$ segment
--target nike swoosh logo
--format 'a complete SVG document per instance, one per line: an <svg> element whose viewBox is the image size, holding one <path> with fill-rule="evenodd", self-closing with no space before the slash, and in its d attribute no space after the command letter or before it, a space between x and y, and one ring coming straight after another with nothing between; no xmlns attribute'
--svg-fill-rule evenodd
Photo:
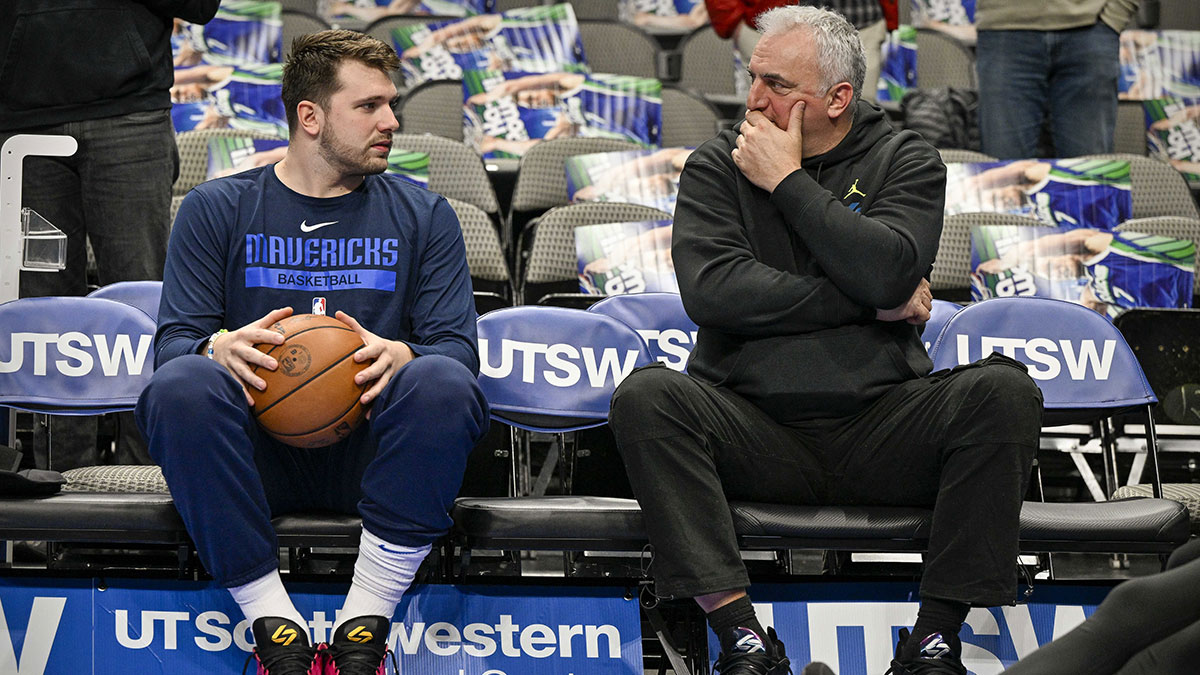
<svg viewBox="0 0 1200 675"><path fill-rule="evenodd" d="M301 222L300 229L301 231L306 233L314 231L323 227L337 223L338 221L329 221L315 224L311 226L306 225L306 220Z"/></svg>

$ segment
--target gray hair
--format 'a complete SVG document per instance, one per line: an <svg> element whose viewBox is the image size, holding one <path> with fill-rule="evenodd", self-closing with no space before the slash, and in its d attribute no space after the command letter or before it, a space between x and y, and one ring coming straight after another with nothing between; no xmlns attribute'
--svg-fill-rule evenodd
<svg viewBox="0 0 1200 675"><path fill-rule="evenodd" d="M763 37L799 28L806 28L810 30L816 45L818 66L822 79L822 88L827 90L843 80L853 85L852 111L855 102L859 99L865 78L866 62L865 52L857 31L841 14L829 9L810 6L789 5L769 10L758 17L756 22L757 28Z"/></svg>

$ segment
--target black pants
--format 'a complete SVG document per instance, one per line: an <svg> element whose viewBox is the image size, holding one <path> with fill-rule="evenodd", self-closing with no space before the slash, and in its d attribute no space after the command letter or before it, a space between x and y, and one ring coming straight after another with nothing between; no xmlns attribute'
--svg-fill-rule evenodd
<svg viewBox="0 0 1200 675"><path fill-rule="evenodd" d="M654 549L653 573L660 596L687 597L748 587L749 580L739 555L728 500L799 504L934 506L934 517L921 589L922 595L987 607L1015 602L1019 514L1037 444L1042 410L1042 395L1021 364L998 354L979 362L905 382L854 416L782 426L737 394L655 365L635 371L621 384L613 398L610 421Z"/></svg>
<svg viewBox="0 0 1200 675"><path fill-rule="evenodd" d="M1200 540L1193 540L1172 554L1166 573L1125 581L1112 591L1092 616L1077 628L1025 658L1006 671L1015 675L1166 675L1198 672L1200 665Z"/></svg>

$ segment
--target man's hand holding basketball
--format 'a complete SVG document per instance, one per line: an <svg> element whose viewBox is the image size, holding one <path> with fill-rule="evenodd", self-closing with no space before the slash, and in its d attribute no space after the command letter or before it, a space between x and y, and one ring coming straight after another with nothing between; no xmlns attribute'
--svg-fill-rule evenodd
<svg viewBox="0 0 1200 675"><path fill-rule="evenodd" d="M250 393L250 387L262 392L266 387L266 382L252 372L255 366L274 371L279 366L275 359L255 348L256 344L266 343L276 345L282 344L286 338L280 333L270 328L273 324L291 315L294 311L290 306L273 310L262 318L234 331L218 335L212 346L212 359L227 369L242 385L248 404L253 407L254 401Z"/></svg>
<svg viewBox="0 0 1200 675"><path fill-rule="evenodd" d="M359 385L374 381L374 384L363 393L359 401L366 407L380 394L397 371L416 357L410 347L404 342L385 339L374 334L362 327L357 320L344 312L338 311L335 317L353 329L362 339L366 346L354 353L354 362L361 363L371 360L375 361L355 376L355 383Z"/></svg>
<svg viewBox="0 0 1200 675"><path fill-rule="evenodd" d="M755 185L769 192L773 191L783 179L802 166L802 121L805 105L804 101L797 101L791 108L787 131L783 130L758 110L749 111L744 122L740 126L735 149L731 152L731 156L739 170Z"/></svg>

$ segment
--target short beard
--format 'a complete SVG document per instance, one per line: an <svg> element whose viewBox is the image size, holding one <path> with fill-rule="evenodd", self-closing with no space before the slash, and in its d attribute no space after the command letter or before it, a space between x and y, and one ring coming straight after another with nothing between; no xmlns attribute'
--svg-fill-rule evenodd
<svg viewBox="0 0 1200 675"><path fill-rule="evenodd" d="M333 133L324 131L318 136L318 153L327 163L342 175L369 175L382 173L387 170L387 163L386 158L381 158L380 163L376 163L375 159L360 155L361 159L354 159L355 152L351 147L343 143Z"/></svg>

